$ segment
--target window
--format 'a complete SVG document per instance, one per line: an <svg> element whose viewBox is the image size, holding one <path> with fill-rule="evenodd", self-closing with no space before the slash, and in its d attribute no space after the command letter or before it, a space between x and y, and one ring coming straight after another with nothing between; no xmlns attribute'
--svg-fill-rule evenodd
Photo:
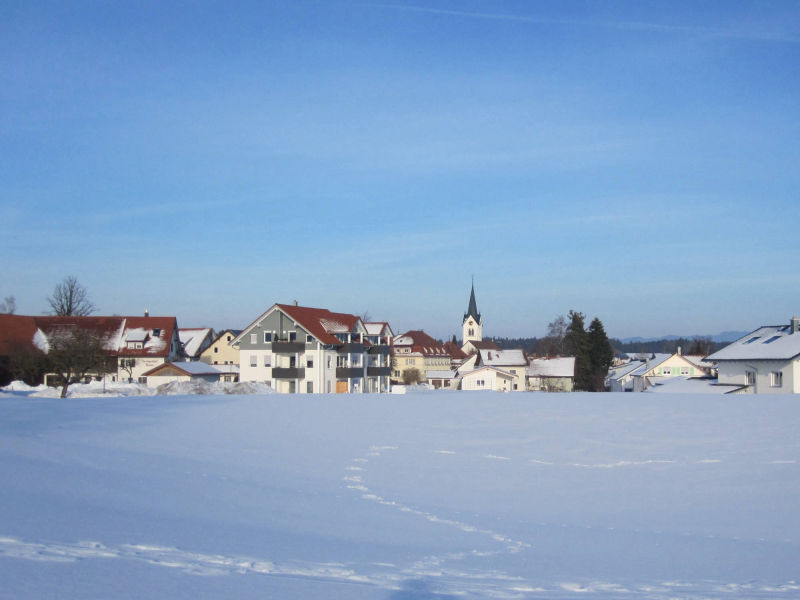
<svg viewBox="0 0 800 600"><path fill-rule="evenodd" d="M750 386L755 385L756 379L756 373L753 371L746 371L745 376L746 381L746 385Z"/></svg>
<svg viewBox="0 0 800 600"><path fill-rule="evenodd" d="M272 333L270 332L264 332L264 342L266 343L270 343L272 340Z"/></svg>
<svg viewBox="0 0 800 600"><path fill-rule="evenodd" d="M226 336L226 341L230 342L232 338L231 334Z"/></svg>
<svg viewBox="0 0 800 600"><path fill-rule="evenodd" d="M292 342L296 341L297 337L297 332L295 331L292 331L288 332L288 341Z"/></svg>
<svg viewBox="0 0 800 600"><path fill-rule="evenodd" d="M224 375L223 377L223 381L226 382L231 382L232 380L232 376L228 375Z"/></svg>
<svg viewBox="0 0 800 600"><path fill-rule="evenodd" d="M308 368L310 369L314 367L314 363L313 358L309 358L306 363L307 367Z"/></svg>
<svg viewBox="0 0 800 600"><path fill-rule="evenodd" d="M782 387L782 372L779 371L775 372L770 372L770 387Z"/></svg>
<svg viewBox="0 0 800 600"><path fill-rule="evenodd" d="M214 349L214 353L218 353L219 349L219 348L215 346Z"/></svg>
<svg viewBox="0 0 800 600"><path fill-rule="evenodd" d="M306 337L306 342L308 343L312 343L313 341L313 336L309 334L307 334Z"/></svg>
<svg viewBox="0 0 800 600"><path fill-rule="evenodd" d="M271 355L264 355L264 367L271 367Z"/></svg>
<svg viewBox="0 0 800 600"><path fill-rule="evenodd" d="M332 360L330 355L328 355L327 358L327 368L329 368L330 369L332 365Z"/></svg>
<svg viewBox="0 0 800 600"><path fill-rule="evenodd" d="M778 335L774 335L776 336L773 336L764 342L764 344L769 344L773 342L782 337L783 336Z"/></svg>
<svg viewBox="0 0 800 600"><path fill-rule="evenodd" d="M744 342L744 344L750 344L760 339L760 336L756 336L754 337L753 337Z"/></svg>
<svg viewBox="0 0 800 600"><path fill-rule="evenodd" d="M161 329L159 328L154 328L153 331L153 337L160 337L161 331Z"/></svg>
<svg viewBox="0 0 800 600"><path fill-rule="evenodd" d="M662 375L671 375L671 368L669 367L663 367L662 370Z"/></svg>
<svg viewBox="0 0 800 600"><path fill-rule="evenodd" d="M690 373L690 368L688 367L681 367L680 370L680 374L683 375L689 375Z"/></svg>
<svg viewBox="0 0 800 600"><path fill-rule="evenodd" d="M138 383L142 384L146 384L147 382L147 377L140 376L138 379Z"/></svg>
<svg viewBox="0 0 800 600"><path fill-rule="evenodd" d="M313 393L313 382L309 381L306 385L306 392L310 394L311 393Z"/></svg>
<svg viewBox="0 0 800 600"><path fill-rule="evenodd" d="M250 366L252 367L256 367L257 365L257 355L255 354L251 354L250 357Z"/></svg>
<svg viewBox="0 0 800 600"><path fill-rule="evenodd" d="M257 337L258 337L256 333L252 333L251 335L250 333L250 343L254 345L257 344Z"/></svg>

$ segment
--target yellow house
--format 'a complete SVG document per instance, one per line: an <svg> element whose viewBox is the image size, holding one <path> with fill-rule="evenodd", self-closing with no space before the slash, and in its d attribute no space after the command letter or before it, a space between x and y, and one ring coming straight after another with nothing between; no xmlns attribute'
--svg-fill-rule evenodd
<svg viewBox="0 0 800 600"><path fill-rule="evenodd" d="M439 372L451 369L451 359L449 354L442 344L431 337L422 330L412 330L393 338L391 376L393 381L402 383L406 372L411 369L419 371L421 382L426 382L428 378L428 372Z"/></svg>
<svg viewBox="0 0 800 600"><path fill-rule="evenodd" d="M231 345L231 342L242 332L228 329L221 332L208 348L206 348L200 355L199 360L207 364L216 365L239 365L239 352L238 348Z"/></svg>

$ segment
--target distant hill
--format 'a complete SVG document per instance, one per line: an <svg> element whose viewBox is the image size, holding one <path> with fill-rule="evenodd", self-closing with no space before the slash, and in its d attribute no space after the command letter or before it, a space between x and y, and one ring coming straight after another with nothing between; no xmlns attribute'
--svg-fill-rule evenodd
<svg viewBox="0 0 800 600"><path fill-rule="evenodd" d="M659 337L646 338L640 337L633 337L620 339L619 341L625 344L634 343L645 343L663 341L673 341L681 339L686 340L692 340L696 338L706 338L718 343L729 343L737 340L749 333L748 331L725 331L718 334L712 335L691 335L685 336L671 335L667 335Z"/></svg>

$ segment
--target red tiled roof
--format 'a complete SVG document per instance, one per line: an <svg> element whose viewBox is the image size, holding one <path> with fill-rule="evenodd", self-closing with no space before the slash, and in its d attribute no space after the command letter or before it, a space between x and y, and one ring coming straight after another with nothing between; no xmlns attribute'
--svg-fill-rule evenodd
<svg viewBox="0 0 800 600"><path fill-rule="evenodd" d="M170 343L177 326L176 317L135 317L113 316L67 316L63 317L55 316L0 315L0 355L7 355L11 345L18 344L34 347L34 337L37 331L41 331L46 337L59 330L78 327L92 331L102 338L110 355L129 356L168 356L170 352ZM132 329L141 329L145 332L151 332L155 329L162 330L159 338L166 343L161 344L145 343L142 349L128 349L125 342L126 334Z"/></svg>
<svg viewBox="0 0 800 600"><path fill-rule="evenodd" d="M34 335L38 329L33 316L4 314L0 314L0 356L8 356L13 352L16 347L32 347Z"/></svg>
<svg viewBox="0 0 800 600"><path fill-rule="evenodd" d="M412 342L412 352L418 352L424 355L450 355L441 343L434 339L422 330L411 330L394 338L393 345L399 345L406 346L409 344L397 344L396 341L402 338L410 338Z"/></svg>
<svg viewBox="0 0 800 600"><path fill-rule="evenodd" d="M457 360L461 360L466 359L468 355L462 351L460 347L456 344L451 341L445 343L444 347L447 352L453 359Z"/></svg>
<svg viewBox="0 0 800 600"><path fill-rule="evenodd" d="M490 341L473 341L469 342L478 350L501 350L494 342Z"/></svg>
<svg viewBox="0 0 800 600"><path fill-rule="evenodd" d="M335 313L324 309L281 304L276 304L277 307L324 344L337 345L343 343L333 333L347 333L355 331L357 324L360 320L358 316L345 313Z"/></svg>

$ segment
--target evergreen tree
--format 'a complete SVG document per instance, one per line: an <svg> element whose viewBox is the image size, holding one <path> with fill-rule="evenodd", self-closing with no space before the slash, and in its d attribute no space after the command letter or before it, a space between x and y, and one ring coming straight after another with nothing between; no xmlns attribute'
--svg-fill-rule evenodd
<svg viewBox="0 0 800 600"><path fill-rule="evenodd" d="M575 366L574 389L581 391L588 391L592 389L592 368L589 350L589 339L585 327L585 317L582 313L570 310L568 317L569 321L563 340L564 351L569 356L575 356Z"/></svg>
<svg viewBox="0 0 800 600"><path fill-rule="evenodd" d="M614 352L606 333L603 324L596 316L591 323L587 334L589 361L591 367L590 384L591 391L605 391L605 378L613 361Z"/></svg>

